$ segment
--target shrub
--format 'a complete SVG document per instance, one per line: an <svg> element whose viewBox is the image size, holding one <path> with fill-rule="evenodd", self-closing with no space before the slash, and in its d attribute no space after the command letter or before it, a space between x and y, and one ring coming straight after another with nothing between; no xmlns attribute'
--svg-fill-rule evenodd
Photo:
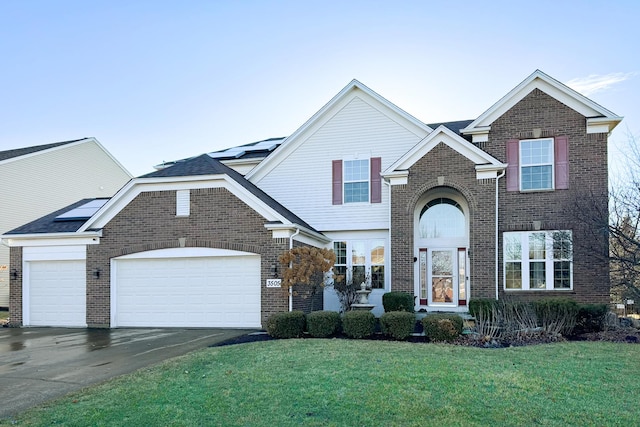
<svg viewBox="0 0 640 427"><path fill-rule="evenodd" d="M437 313L435 314L430 314L422 319L425 335L431 341L452 341L462 333L463 321L460 316L453 314L443 314Z"/></svg>
<svg viewBox="0 0 640 427"><path fill-rule="evenodd" d="M490 299L471 299L469 302L469 313L476 318L480 317L484 319L490 319L495 313L496 315L498 301L494 299Z"/></svg>
<svg viewBox="0 0 640 427"><path fill-rule="evenodd" d="M372 312L366 311L351 311L344 314L342 321L343 325L343 332L349 337L359 339L371 336L375 331L376 319Z"/></svg>
<svg viewBox="0 0 640 427"><path fill-rule="evenodd" d="M303 312L299 311L294 311L290 312L273 313L267 320L267 333L272 337L282 339L299 337L303 335L305 324L305 316Z"/></svg>
<svg viewBox="0 0 640 427"><path fill-rule="evenodd" d="M605 317L610 308L605 304L585 304L579 306L577 317L576 325L573 332L579 334L584 333L599 332L604 330L604 323Z"/></svg>
<svg viewBox="0 0 640 427"><path fill-rule="evenodd" d="M341 319L339 312L327 311L318 311L308 314L306 318L307 324L307 330L310 335L315 338L325 338L333 335L339 332Z"/></svg>
<svg viewBox="0 0 640 427"><path fill-rule="evenodd" d="M579 308L578 304L572 300L561 298L545 298L533 302L533 306L537 316L539 324L547 334L552 336L559 335L569 335L575 326Z"/></svg>
<svg viewBox="0 0 640 427"><path fill-rule="evenodd" d="M382 300L384 309L385 312L389 312L402 311L413 313L414 311L414 296L408 293L404 292L390 292L383 294Z"/></svg>
<svg viewBox="0 0 640 427"><path fill-rule="evenodd" d="M380 318L380 323L382 331L385 335L389 336L397 340L405 340L412 334L415 328L415 315L412 313L401 311L397 311L393 312L385 312Z"/></svg>

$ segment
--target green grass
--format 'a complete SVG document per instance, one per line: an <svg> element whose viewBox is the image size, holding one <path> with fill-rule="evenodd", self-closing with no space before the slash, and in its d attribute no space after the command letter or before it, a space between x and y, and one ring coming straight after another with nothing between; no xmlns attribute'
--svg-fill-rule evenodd
<svg viewBox="0 0 640 427"><path fill-rule="evenodd" d="M491 350L444 345L373 341L308 339L304 340L282 340L205 349L71 395L23 414L14 421L19 425L67 425L188 426L209 425L232 426L374 426L575 425L586 426L637 425L640 409L635 391L640 373L640 345L604 343L567 343Z"/></svg>
<svg viewBox="0 0 640 427"><path fill-rule="evenodd" d="M0 320L4 320L8 319L9 315L9 312L6 310L4 310L0 309Z"/></svg>

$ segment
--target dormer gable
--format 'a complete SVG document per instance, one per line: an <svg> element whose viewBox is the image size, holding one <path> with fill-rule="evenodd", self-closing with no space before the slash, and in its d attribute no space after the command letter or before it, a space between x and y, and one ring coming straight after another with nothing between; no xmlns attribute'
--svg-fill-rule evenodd
<svg viewBox="0 0 640 427"><path fill-rule="evenodd" d="M399 185L406 184L410 168L419 160L441 143L449 147L468 159L475 164L476 174L477 179L481 179L496 178L508 166L458 135L446 127L441 125L432 132L386 170L381 174L386 181L393 185Z"/></svg>
<svg viewBox="0 0 640 427"><path fill-rule="evenodd" d="M586 120L587 133L609 133L615 128L622 118L572 89L539 70L538 69L508 93L460 132L464 135L470 135L474 143L487 142L492 123L534 90L538 89L581 114Z"/></svg>

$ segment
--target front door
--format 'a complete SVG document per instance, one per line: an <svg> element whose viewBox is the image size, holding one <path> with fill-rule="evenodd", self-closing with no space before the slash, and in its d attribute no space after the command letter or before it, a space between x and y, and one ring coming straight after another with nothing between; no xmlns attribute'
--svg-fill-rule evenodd
<svg viewBox="0 0 640 427"><path fill-rule="evenodd" d="M466 266L466 248L420 248L420 304L432 306L451 306L466 305Z"/></svg>

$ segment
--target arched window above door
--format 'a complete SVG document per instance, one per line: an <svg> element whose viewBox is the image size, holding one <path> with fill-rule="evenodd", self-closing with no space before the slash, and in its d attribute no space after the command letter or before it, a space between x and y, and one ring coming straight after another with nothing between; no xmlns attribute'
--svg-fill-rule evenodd
<svg viewBox="0 0 640 427"><path fill-rule="evenodd" d="M427 203L420 213L419 226L419 234L420 238L441 238L466 237L466 225L464 213L460 204L449 198L436 198Z"/></svg>

